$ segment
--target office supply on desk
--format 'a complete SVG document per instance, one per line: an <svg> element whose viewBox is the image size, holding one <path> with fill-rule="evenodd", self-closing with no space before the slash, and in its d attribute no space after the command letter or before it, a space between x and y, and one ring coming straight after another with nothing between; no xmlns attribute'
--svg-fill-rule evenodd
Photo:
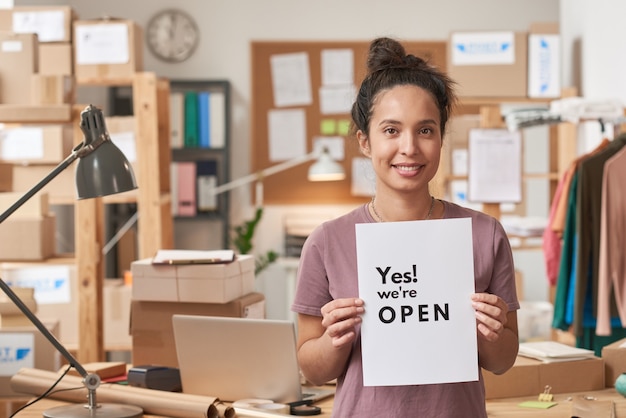
<svg viewBox="0 0 626 418"><path fill-rule="evenodd" d="M171 367L152 365L144 365L140 366L133 366L128 372L127 382L131 386L171 392L180 392L182 389L179 369Z"/></svg>
<svg viewBox="0 0 626 418"><path fill-rule="evenodd" d="M84 136L84 141L73 149L71 154L67 157L45 177L0 215L0 224L4 221L45 186L75 161L79 160L76 169L76 187L79 199L99 197L132 190L137 187L135 177L129 162L124 155L113 143L107 131L102 111L90 104L81 113L80 127ZM0 287L4 292L67 361L70 367L74 367L82 377L82 386L87 389L88 404L82 405L72 405L55 408L44 412L44 417L51 418L98 417L129 418L140 417L143 413L142 409L135 406L129 401L127 405L119 404L97 404L96 392L101 382L100 376L94 373L89 373L77 360L57 339L7 284L0 278Z"/></svg>
<svg viewBox="0 0 626 418"><path fill-rule="evenodd" d="M596 357L594 351L586 349L571 346L561 343L553 341L538 341L534 342L524 342L519 344L519 355L540 360L544 362L569 361Z"/></svg>
<svg viewBox="0 0 626 418"><path fill-rule="evenodd" d="M254 398L271 400L275 402L287 403L301 400L305 398L315 400L334 394L334 389L302 387L296 353L295 329L292 321L261 319L184 315L174 315L172 319L175 343L183 390L184 393L218 397L220 400L229 401Z"/></svg>
<svg viewBox="0 0 626 418"><path fill-rule="evenodd" d="M152 264L211 264L228 263L234 261L235 257L235 254L233 250L213 250L209 251L195 250L159 250L152 260Z"/></svg>

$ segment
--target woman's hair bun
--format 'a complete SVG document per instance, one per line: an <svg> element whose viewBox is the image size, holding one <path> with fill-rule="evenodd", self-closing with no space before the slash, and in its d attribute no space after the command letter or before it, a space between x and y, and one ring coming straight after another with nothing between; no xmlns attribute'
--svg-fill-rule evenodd
<svg viewBox="0 0 626 418"><path fill-rule="evenodd" d="M421 59L412 55L407 55L405 49L401 43L391 38L382 37L376 39L370 44L369 53L367 61L367 68L369 75L382 69L407 67L419 65L425 62Z"/></svg>

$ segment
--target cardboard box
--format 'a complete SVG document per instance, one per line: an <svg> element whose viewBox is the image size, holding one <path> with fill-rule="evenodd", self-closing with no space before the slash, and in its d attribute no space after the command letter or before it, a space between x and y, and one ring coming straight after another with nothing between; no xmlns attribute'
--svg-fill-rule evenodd
<svg viewBox="0 0 626 418"><path fill-rule="evenodd" d="M176 278L176 265L154 265L151 258L139 260L131 262L132 284L132 299L138 301L175 302L179 302L178 289Z"/></svg>
<svg viewBox="0 0 626 418"><path fill-rule="evenodd" d="M72 114L72 105L68 104L46 105L38 106L27 104L0 104L0 120L6 123L49 123L70 122Z"/></svg>
<svg viewBox="0 0 626 418"><path fill-rule="evenodd" d="M0 225L0 259L3 260L44 260L55 255L56 245L56 218L54 214L49 214L41 217L28 218L24 217L13 219L9 218Z"/></svg>
<svg viewBox="0 0 626 418"><path fill-rule="evenodd" d="M13 174L13 164L5 163L0 162L0 192L8 192L12 190Z"/></svg>
<svg viewBox="0 0 626 418"><path fill-rule="evenodd" d="M78 347L79 310L78 305L78 286L76 274L76 267L72 260L62 259L52 259L45 263L37 262L4 263L0 264L0 275L10 286L31 287L35 289L35 297L37 304L37 317L42 318L56 318L59 322L59 330L57 335L61 343L70 350Z"/></svg>
<svg viewBox="0 0 626 418"><path fill-rule="evenodd" d="M104 319L103 323L104 341L104 347L108 350L130 350L132 346L132 341L129 330L132 287L124 284L122 279L106 279L103 289L103 311Z"/></svg>
<svg viewBox="0 0 626 418"><path fill-rule="evenodd" d="M551 393L557 394L561 393L591 391L603 389L605 384L604 367L604 359L596 357L589 359L548 363L544 363L538 360L518 356L514 365L510 370L501 375L496 375L483 369L483 376L485 387L486 399L492 399L512 397L533 396L543 392L547 384L551 387Z"/></svg>
<svg viewBox="0 0 626 418"><path fill-rule="evenodd" d="M38 105L70 104L74 102L75 89L73 76L67 75L52 75L34 74L31 78L31 105Z"/></svg>
<svg viewBox="0 0 626 418"><path fill-rule="evenodd" d="M25 192L29 190L51 172L57 165L18 165L13 166L12 191ZM45 186L45 190L49 195L52 200L61 200L72 201L76 199L75 171L71 169L66 169L59 174L49 183Z"/></svg>
<svg viewBox="0 0 626 418"><path fill-rule="evenodd" d="M0 396L16 396L20 394L12 390L10 383L11 377L22 367L56 371L61 367L61 356L54 347L35 326L31 325L27 327L0 328L0 358L2 362L0 369ZM58 337L59 322L55 320L42 320L47 329L54 335Z"/></svg>
<svg viewBox="0 0 626 418"><path fill-rule="evenodd" d="M254 290L254 275L255 261L253 255L237 255L236 260L230 263L222 264L207 264L181 265L177 266L177 280L179 301L184 302L226 303Z"/></svg>
<svg viewBox="0 0 626 418"><path fill-rule="evenodd" d="M49 199L47 192L41 192L36 194L20 206L8 219L27 218L40 218L50 213ZM4 192L0 194L0 212L4 212L6 210L21 198L24 194L17 192Z"/></svg>
<svg viewBox="0 0 626 418"><path fill-rule="evenodd" d="M238 255L234 262L222 264L154 265L151 259L144 259L131 262L131 271L133 278L133 300L181 302L194 303L227 303L254 290L254 271L255 263L253 255Z"/></svg>
<svg viewBox="0 0 626 418"><path fill-rule="evenodd" d="M34 125L12 126L8 127L2 131L3 135L0 139L0 159L9 162L24 164L57 164L64 160L71 152L73 147L73 127L69 124L56 124L52 125Z"/></svg>
<svg viewBox="0 0 626 418"><path fill-rule="evenodd" d="M105 118L105 122L110 138L114 143L123 153L131 165L137 181L139 181L139 170L137 162L137 153L135 129L136 127L136 121L134 116L110 116Z"/></svg>
<svg viewBox="0 0 626 418"><path fill-rule="evenodd" d="M535 98L558 98L561 94L561 49L558 23L544 23L531 25L530 33L528 36L528 97Z"/></svg>
<svg viewBox="0 0 626 418"><path fill-rule="evenodd" d="M108 19L106 20L79 20L74 23L74 74L78 83L108 80L122 80L131 78L136 73L143 70L143 39L141 27L135 21L119 19Z"/></svg>
<svg viewBox="0 0 626 418"><path fill-rule="evenodd" d="M605 363L605 387L614 387L615 382L622 373L626 373L626 338L602 347L601 356Z"/></svg>
<svg viewBox="0 0 626 418"><path fill-rule="evenodd" d="M38 44L36 35L32 34L18 34L0 31L0 104L29 104L30 100L31 76L38 72Z"/></svg>
<svg viewBox="0 0 626 418"><path fill-rule="evenodd" d="M73 75L73 51L71 43L39 43L39 74L44 75Z"/></svg>
<svg viewBox="0 0 626 418"><path fill-rule="evenodd" d="M132 365L160 365L174 367L178 367L171 317L176 314L236 317L265 318L265 299L262 293L250 293L233 301L223 304L193 303L163 302L132 301L131 308L130 332L132 336Z"/></svg>
<svg viewBox="0 0 626 418"><path fill-rule="evenodd" d="M40 42L71 42L72 30L72 23L76 16L73 10L70 6L58 6L15 6L10 9L0 9L0 31L11 31L17 33L36 33Z"/></svg>
<svg viewBox="0 0 626 418"><path fill-rule="evenodd" d="M459 97L527 97L527 44L528 40L527 33L506 31L498 32L491 32L453 32L450 37L448 73L453 80L458 83L457 90Z"/></svg>

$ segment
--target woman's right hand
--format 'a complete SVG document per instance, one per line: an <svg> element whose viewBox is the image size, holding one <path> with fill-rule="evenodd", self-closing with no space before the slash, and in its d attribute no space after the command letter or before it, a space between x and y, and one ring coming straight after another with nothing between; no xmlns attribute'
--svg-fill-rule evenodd
<svg viewBox="0 0 626 418"><path fill-rule="evenodd" d="M343 298L341 299L336 299L326 304L321 308L322 318L322 325L325 329L326 334L330 337L333 346L337 348L350 344L356 339L356 326L362 322L361 316L364 311L364 303L362 299L356 298Z"/></svg>

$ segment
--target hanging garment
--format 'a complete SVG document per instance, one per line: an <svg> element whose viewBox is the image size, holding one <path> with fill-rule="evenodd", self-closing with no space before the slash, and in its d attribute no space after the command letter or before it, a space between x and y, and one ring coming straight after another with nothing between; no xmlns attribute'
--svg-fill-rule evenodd
<svg viewBox="0 0 626 418"><path fill-rule="evenodd" d="M598 268L600 236L600 220L603 172L606 161L618 152L626 143L626 134L622 134L611 142L605 149L583 160L580 164L577 171L578 177L576 204L576 230L578 235L576 279L576 288L574 304L573 332L577 336L581 336L583 325L585 300L590 292L590 300L593 305L592 313L597 311Z"/></svg>
<svg viewBox="0 0 626 418"><path fill-rule="evenodd" d="M605 162L602 189L599 256L598 269L598 290L596 335L601 336L611 335L610 317L612 313L611 305L611 292L613 291L616 308L622 324L626 324L626 189L624 183L626 177L626 147L622 149Z"/></svg>

